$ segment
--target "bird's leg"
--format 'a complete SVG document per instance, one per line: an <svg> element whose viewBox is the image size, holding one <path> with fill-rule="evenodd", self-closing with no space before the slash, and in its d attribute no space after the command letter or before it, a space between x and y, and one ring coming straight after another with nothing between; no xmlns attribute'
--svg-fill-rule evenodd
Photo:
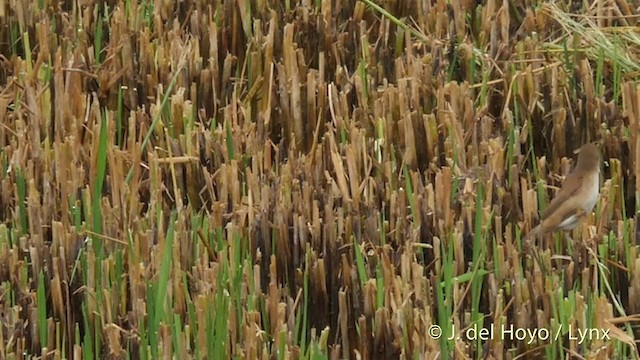
<svg viewBox="0 0 640 360"><path fill-rule="evenodd" d="M580 239L578 242L571 240L574 245L574 253L575 251L574 259L579 259L575 261L581 260L577 265L582 264L586 267L589 263L589 255L587 250L590 246ZM578 209L576 213L579 219L578 224L582 224L585 221L589 214L582 209Z"/></svg>
<svg viewBox="0 0 640 360"><path fill-rule="evenodd" d="M577 242L572 239L568 231L566 234L565 232L565 240L569 243L573 244L572 254L572 258L575 264L578 266L582 263L581 258L582 260L582 254L584 249L583 248L581 240Z"/></svg>
<svg viewBox="0 0 640 360"><path fill-rule="evenodd" d="M523 250L525 255L529 255L533 262L537 263L542 273L546 275L546 268L542 262L540 256L538 247L539 243L538 239L541 234L534 232L527 235L523 240L523 245L522 243ZM525 263L527 262L525 259Z"/></svg>
<svg viewBox="0 0 640 360"><path fill-rule="evenodd" d="M574 242L569 233L570 232L565 232L564 234L565 236L565 241L566 239L567 243L571 243L574 244L573 248L575 253L576 246L575 242Z"/></svg>
<svg viewBox="0 0 640 360"><path fill-rule="evenodd" d="M545 277L548 275L547 269L545 265L541 256L538 248L535 249L534 248L532 253L535 261L537 262L541 272Z"/></svg>

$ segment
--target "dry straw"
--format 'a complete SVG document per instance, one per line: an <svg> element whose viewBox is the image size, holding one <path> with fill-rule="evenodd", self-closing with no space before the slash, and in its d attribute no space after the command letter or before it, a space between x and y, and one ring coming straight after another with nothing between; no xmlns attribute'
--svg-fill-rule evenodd
<svg viewBox="0 0 640 360"><path fill-rule="evenodd" d="M245 358L249 359L408 358L635 358L640 289L640 260L635 233L639 178L640 87L635 82L638 72L638 10L625 1L427 1L191 1L87 1L82 2L22 1L0 2L0 233L0 352L8 358L39 356L50 358ZM537 259L525 257L520 236L537 224L539 215L574 164L574 148L599 138L605 159L601 196L593 212L567 237L558 232L537 243ZM538 334L518 339L498 332L508 326ZM490 339L469 338L474 329L496 329ZM575 338L577 329L593 329L585 339Z"/></svg>

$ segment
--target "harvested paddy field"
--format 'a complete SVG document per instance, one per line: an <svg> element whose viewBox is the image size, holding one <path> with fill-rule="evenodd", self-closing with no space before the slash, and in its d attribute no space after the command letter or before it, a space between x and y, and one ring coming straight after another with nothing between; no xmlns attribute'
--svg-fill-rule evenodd
<svg viewBox="0 0 640 360"><path fill-rule="evenodd" d="M495 359L638 358L640 307L640 260L637 217L640 210L640 12L637 1L617 0L552 1L338 0L292 1L0 0L0 358L265 359ZM577 161L576 149L595 140L601 156L598 200L571 231L553 231L531 241L522 240L536 225Z"/></svg>

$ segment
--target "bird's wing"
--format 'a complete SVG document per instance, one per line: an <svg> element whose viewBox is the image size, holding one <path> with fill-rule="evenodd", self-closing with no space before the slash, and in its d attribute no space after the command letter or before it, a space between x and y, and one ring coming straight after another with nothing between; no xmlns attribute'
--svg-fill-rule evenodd
<svg viewBox="0 0 640 360"><path fill-rule="evenodd" d="M563 204L567 207L567 200L577 192L579 191L586 178L587 174L581 173L572 172L566 177L561 189L556 195L549 205L543 213L542 217L542 221L546 220L549 216L559 210L559 209ZM568 214L566 216L569 216L573 214ZM561 216L564 218L565 216Z"/></svg>

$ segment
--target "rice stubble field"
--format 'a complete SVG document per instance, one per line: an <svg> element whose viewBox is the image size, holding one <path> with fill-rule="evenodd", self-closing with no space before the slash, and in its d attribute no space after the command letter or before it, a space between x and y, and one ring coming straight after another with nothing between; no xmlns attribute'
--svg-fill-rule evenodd
<svg viewBox="0 0 640 360"><path fill-rule="evenodd" d="M638 4L627 1L473 1L311 0L294 1L0 0L0 344L1 358L360 359L488 358L492 359L639 358L636 341L640 307L640 256L637 242L640 180L640 45ZM576 162L575 149L597 140L602 154L600 194L595 206L571 232L551 232L527 246L521 239L535 226Z"/></svg>

